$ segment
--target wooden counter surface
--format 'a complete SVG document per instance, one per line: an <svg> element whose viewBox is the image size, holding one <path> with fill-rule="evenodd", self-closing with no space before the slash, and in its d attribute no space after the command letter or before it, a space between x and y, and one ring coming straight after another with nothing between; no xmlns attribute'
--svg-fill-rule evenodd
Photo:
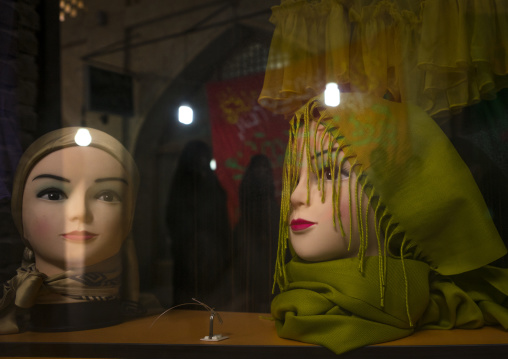
<svg viewBox="0 0 508 359"><path fill-rule="evenodd" d="M157 316L147 317L130 321L111 327L83 331L54 333L28 332L11 335L0 335L0 357L64 357L97 358L195 358L232 357L244 359L253 358L314 358L338 358L331 351L322 347L279 338L276 333L274 323L267 314L222 312L223 325L215 317L214 326L214 334L221 334L230 338L219 342L206 342L199 340L209 334L209 313L205 311L185 310L174 310L167 313L154 323ZM508 333L496 327L487 327L477 330L434 330L420 331L409 337L386 343L361 348L341 356L341 358L462 358L483 358L494 359L508 356Z"/></svg>

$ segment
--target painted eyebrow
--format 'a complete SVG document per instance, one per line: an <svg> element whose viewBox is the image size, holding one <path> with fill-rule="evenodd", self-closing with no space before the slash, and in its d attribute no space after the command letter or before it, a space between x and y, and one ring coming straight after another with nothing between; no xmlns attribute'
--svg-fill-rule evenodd
<svg viewBox="0 0 508 359"><path fill-rule="evenodd" d="M330 151L326 150L323 150L323 151L315 153L315 156L311 156L311 160L313 160L319 157L328 153ZM347 160L345 160L344 162L343 160L343 164L342 168L347 170L351 167ZM336 150L338 147L337 148L333 148L332 150Z"/></svg>
<svg viewBox="0 0 508 359"><path fill-rule="evenodd" d="M47 178L54 179L60 181L67 182L71 182L70 180L63 177L58 176L49 174L42 174L37 176L31 181L34 181L38 179ZM96 184L97 183L108 181L119 181L124 183L128 186L128 182L124 178L116 177L109 177L105 178L100 178L95 180Z"/></svg>
<svg viewBox="0 0 508 359"><path fill-rule="evenodd" d="M37 176L31 181L34 181L38 179L47 178L54 179L59 181L68 182L70 183L70 180L62 177L50 174L42 174Z"/></svg>
<svg viewBox="0 0 508 359"><path fill-rule="evenodd" d="M311 159L313 159L319 157L328 153L330 151L326 150L324 150L320 152L316 152L315 154L311 155ZM335 151L338 147L336 147L331 150Z"/></svg>
<svg viewBox="0 0 508 359"><path fill-rule="evenodd" d="M127 185L129 185L126 179L119 177L109 177L105 178L100 178L95 180L96 183L99 183L109 181L119 181L125 183Z"/></svg>

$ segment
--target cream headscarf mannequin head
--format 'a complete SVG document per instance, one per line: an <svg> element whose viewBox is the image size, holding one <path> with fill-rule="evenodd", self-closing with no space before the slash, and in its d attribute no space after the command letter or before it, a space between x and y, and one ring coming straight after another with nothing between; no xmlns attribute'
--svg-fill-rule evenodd
<svg viewBox="0 0 508 359"><path fill-rule="evenodd" d="M3 295L0 299L0 334L18 333L17 308L31 308L31 322L35 330L78 330L111 325L118 322L120 315L131 315L139 312L137 305L139 298L139 276L134 244L130 233L139 181L138 170L132 157L118 141L106 133L94 129L71 127L53 131L37 139L25 152L21 158L15 175L11 207L14 222L19 231L26 246L21 267L17 271L17 275L4 284ZM48 317L45 305L73 304L73 312L69 306L62 306L65 315L58 314ZM79 140L78 131L89 140L85 145ZM121 297L123 306L120 313L118 301Z"/></svg>
<svg viewBox="0 0 508 359"><path fill-rule="evenodd" d="M80 127L69 127L53 131L36 140L25 152L21 158L14 179L12 202L12 213L15 224L28 248L32 249L24 224L27 218L22 218L27 209L23 209L24 195L30 174L38 164L50 155L54 156L57 151L66 150L57 154L67 154L69 148L75 148L71 151L78 153L76 150L80 147L76 141L76 135ZM127 186L127 194L122 205L122 221L121 225L126 237L130 230L134 213L135 199L139 184L139 175L134 160L124 147L113 137L103 132L87 127L86 131L90 134L91 142L86 146L82 146L83 151L92 152L92 156L101 156L107 159L111 156L115 165L117 160L121 166L126 177ZM62 160L62 158L55 158L55 160ZM99 149L99 152L94 149Z"/></svg>

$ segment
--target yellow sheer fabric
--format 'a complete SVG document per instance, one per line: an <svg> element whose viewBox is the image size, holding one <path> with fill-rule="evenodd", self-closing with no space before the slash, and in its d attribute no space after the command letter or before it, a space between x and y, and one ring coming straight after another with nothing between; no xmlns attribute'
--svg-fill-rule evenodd
<svg viewBox="0 0 508 359"><path fill-rule="evenodd" d="M342 89L369 93L376 96L387 96L396 101L410 102L418 105L431 115L444 115L460 111L462 107L495 97L497 91L508 86L508 1L502 0L282 0L281 5L273 7L272 21L276 26L271 46L263 89L259 99L261 105L276 113L289 113L294 111L310 98L323 92L327 82L337 82Z"/></svg>

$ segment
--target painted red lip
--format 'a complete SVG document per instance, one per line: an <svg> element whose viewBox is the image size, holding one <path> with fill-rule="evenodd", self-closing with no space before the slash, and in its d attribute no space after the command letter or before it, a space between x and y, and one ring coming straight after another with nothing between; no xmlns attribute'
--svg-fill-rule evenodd
<svg viewBox="0 0 508 359"><path fill-rule="evenodd" d="M306 229L310 227L315 224L317 224L315 222L311 222L303 219L296 219L291 221L290 226L293 231L301 231Z"/></svg>
<svg viewBox="0 0 508 359"><path fill-rule="evenodd" d="M73 231L71 232L62 234L62 236L66 239L74 241L85 241L90 240L98 236L98 234L86 231Z"/></svg>

